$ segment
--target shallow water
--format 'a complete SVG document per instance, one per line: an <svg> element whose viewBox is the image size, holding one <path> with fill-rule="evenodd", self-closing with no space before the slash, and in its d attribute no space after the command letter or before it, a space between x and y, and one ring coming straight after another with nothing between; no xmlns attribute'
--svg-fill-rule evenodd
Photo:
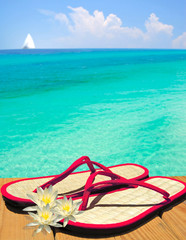
<svg viewBox="0 0 186 240"><path fill-rule="evenodd" d="M150 175L186 175L186 153L185 149L186 143L186 50L181 50L10 50L0 52L0 177L27 177L57 174L66 169L74 160L83 155L87 155L93 160L98 161L107 166L121 163L130 162L141 164L150 169Z"/></svg>

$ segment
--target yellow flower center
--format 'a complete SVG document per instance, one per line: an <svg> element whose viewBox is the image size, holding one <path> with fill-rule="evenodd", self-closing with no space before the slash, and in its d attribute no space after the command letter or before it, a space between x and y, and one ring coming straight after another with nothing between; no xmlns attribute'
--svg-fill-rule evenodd
<svg viewBox="0 0 186 240"><path fill-rule="evenodd" d="M44 196L43 195L42 200L46 205L50 203L51 202L51 198L49 197Z"/></svg>
<svg viewBox="0 0 186 240"><path fill-rule="evenodd" d="M44 214L43 212L41 216L46 220L49 218L49 214L45 212Z"/></svg>
<svg viewBox="0 0 186 240"><path fill-rule="evenodd" d="M70 210L70 206L66 204L65 206L62 206L62 209L68 212Z"/></svg>

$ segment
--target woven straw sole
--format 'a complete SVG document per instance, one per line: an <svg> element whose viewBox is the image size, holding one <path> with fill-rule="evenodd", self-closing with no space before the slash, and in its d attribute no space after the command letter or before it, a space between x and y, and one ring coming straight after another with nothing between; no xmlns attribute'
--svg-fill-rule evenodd
<svg viewBox="0 0 186 240"><path fill-rule="evenodd" d="M46 177L27 179L22 179L24 180L14 182L8 185L5 190L7 194L4 194L4 190L2 193L6 198L12 200L12 196L16 202L16 198L20 198L17 200L19 203L19 199L28 199L27 195L29 192L29 194L33 192L33 190L45 183L53 178L53 176L51 177ZM90 171L85 171L83 172L71 174L60 182L53 186L54 190L58 190L58 194L61 195L74 193L80 191L78 190L83 190L83 188L87 180L90 175ZM113 172L119 175L128 179L139 178L142 176L144 177L145 169L140 166L132 164L122 164L124 165L120 165L113 167L110 168ZM108 180L108 177L102 176L97 176L95 182L104 181L104 180Z"/></svg>
<svg viewBox="0 0 186 240"><path fill-rule="evenodd" d="M96 233L95 229L99 230L112 229L113 233L118 228L127 227L136 222L144 219L148 215L158 209L164 207L167 203L161 194L155 191L140 186L136 188L122 189L112 191L108 193L102 193L90 196L88 202L87 209L81 214L76 217L77 222L75 223L70 221L66 228L74 229L72 227L80 228L83 232L82 228L85 230L90 229L88 230L94 229L93 233L97 234ZM169 199L172 201L186 193L186 184L176 180L164 177L153 177L142 181L149 183L162 189L168 192L170 195ZM78 202L79 200L74 200L74 202Z"/></svg>

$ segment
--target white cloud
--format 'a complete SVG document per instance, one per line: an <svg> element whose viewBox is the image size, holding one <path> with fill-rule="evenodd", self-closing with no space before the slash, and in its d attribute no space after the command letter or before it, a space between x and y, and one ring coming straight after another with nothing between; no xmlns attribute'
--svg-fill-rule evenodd
<svg viewBox="0 0 186 240"><path fill-rule="evenodd" d="M59 21L60 23L64 23L68 25L69 23L69 21L66 15L62 13L56 13L52 11L48 10L41 9L37 10L42 14L46 16L52 17L53 19Z"/></svg>
<svg viewBox="0 0 186 240"><path fill-rule="evenodd" d="M73 25L69 25L69 28L72 32L77 33L86 33L94 35L103 33L104 17L103 13L98 11L94 11L93 15L90 15L88 11L85 9L81 7L75 8L70 7L68 8L72 10L72 13L70 13L70 16L72 20Z"/></svg>
<svg viewBox="0 0 186 240"><path fill-rule="evenodd" d="M68 8L72 10L72 13L70 13L70 16L72 20L72 25L69 25L69 29L74 33L78 34L79 33L87 33L99 38L105 36L103 37L108 37L112 36L112 32L121 29L122 22L120 18L119 18L114 14L109 14L105 19L104 15L102 11L95 10L92 15L85 9L81 7L75 8L70 7Z"/></svg>
<svg viewBox="0 0 186 240"><path fill-rule="evenodd" d="M174 39L172 44L173 48L181 48L186 49L186 32L183 33L183 34L179 36L175 39Z"/></svg>
<svg viewBox="0 0 186 240"><path fill-rule="evenodd" d="M55 12L48 10L42 9L38 9L39 12L44 15L49 16L55 16Z"/></svg>
<svg viewBox="0 0 186 240"><path fill-rule="evenodd" d="M90 36L90 34L95 38L117 39L118 37L119 39L122 34L124 37L130 37L135 39L143 36L143 32L139 29L135 27L133 28L126 27L122 27L122 23L121 19L114 14L109 14L105 19L105 17L102 11L95 10L92 15L85 9L82 7L75 8L69 7L67 7L73 11L70 13L70 17L72 21L72 24L69 24L69 30L74 34L79 36L81 34L85 35Z"/></svg>
<svg viewBox="0 0 186 240"><path fill-rule="evenodd" d="M112 29L119 28L121 27L122 23L121 19L114 14L109 14L104 22L104 26Z"/></svg>
<svg viewBox="0 0 186 240"><path fill-rule="evenodd" d="M55 15L55 20L57 20L62 23L64 23L68 25L69 23L69 21L66 15L62 13L58 13L56 14Z"/></svg>
<svg viewBox="0 0 186 240"><path fill-rule="evenodd" d="M149 18L145 21L145 25L146 31L142 31L140 28L134 27L123 26L122 20L116 15L112 13L105 17L103 12L96 10L91 14L85 8L81 7L74 8L69 6L70 12L68 16L63 13L55 13L50 11L44 10L40 10L41 13L49 16L63 24L65 23L68 31L68 35L64 36L64 34L58 41L58 47L60 47L60 41L62 47L128 47L132 47L136 48L145 47L160 48L167 47L171 47L173 31L174 27L171 25L165 24L159 21L159 19L155 13L151 13ZM180 46L184 43L185 45L185 35L184 35L174 40L174 45L178 45Z"/></svg>
<svg viewBox="0 0 186 240"><path fill-rule="evenodd" d="M148 19L145 23L146 28L147 30L147 34L151 35L152 34L156 34L161 32L162 34L162 32L171 36L172 36L172 32L174 27L171 25L164 24L158 20L160 19L155 15L157 14L151 13L149 18Z"/></svg>

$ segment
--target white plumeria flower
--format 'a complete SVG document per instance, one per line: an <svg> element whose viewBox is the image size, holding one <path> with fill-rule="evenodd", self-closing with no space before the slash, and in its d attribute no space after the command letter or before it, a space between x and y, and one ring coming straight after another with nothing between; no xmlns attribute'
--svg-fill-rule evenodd
<svg viewBox="0 0 186 240"><path fill-rule="evenodd" d="M52 185L50 185L49 188L45 188L44 190L40 187L37 188L37 193L31 194L27 194L27 195L37 206L33 206L24 208L23 211L36 211L38 206L42 208L48 204L50 208L54 208L56 205L56 201L58 193L58 191L53 192Z"/></svg>
<svg viewBox="0 0 186 240"><path fill-rule="evenodd" d="M62 219L64 218L63 226L64 228L67 224L69 220L76 222L75 216L83 212L78 210L80 205L81 205L82 201L77 203L74 203L72 200L72 198L68 199L67 199L65 195L64 198L56 201L57 205L57 207L55 209L55 213L57 213L61 218Z"/></svg>
<svg viewBox="0 0 186 240"><path fill-rule="evenodd" d="M58 223L56 223L62 219L62 218L57 215L56 216L50 208L48 203L47 205L42 208L38 207L37 208L37 214L31 213L33 212L28 212L28 213L35 221L31 223L27 224L27 226L38 226L37 231L36 229L35 233L39 233L40 231L44 229L49 233L51 232L51 230L50 226L57 227L62 227L62 225Z"/></svg>

